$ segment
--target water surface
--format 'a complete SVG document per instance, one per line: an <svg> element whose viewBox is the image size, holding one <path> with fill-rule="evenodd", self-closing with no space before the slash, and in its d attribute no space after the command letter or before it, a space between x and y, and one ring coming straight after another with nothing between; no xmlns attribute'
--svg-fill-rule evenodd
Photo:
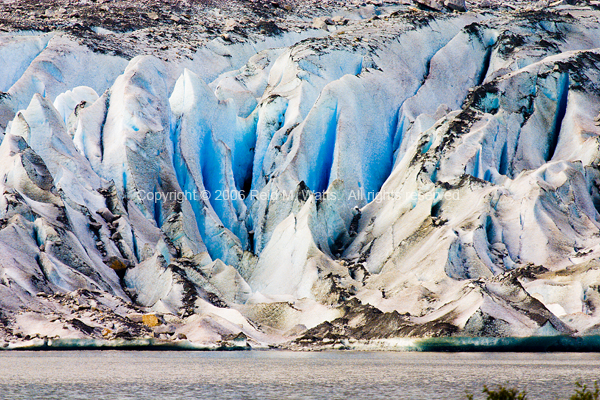
<svg viewBox="0 0 600 400"><path fill-rule="evenodd" d="M2 399L305 399L445 399L464 399L467 390L479 395L483 384L507 384L527 389L530 399L567 399L573 392L575 380L590 381L600 378L600 354L588 353L461 353L371 352L312 352L300 353L276 351L210 352L102 351L0 352L0 391Z"/></svg>

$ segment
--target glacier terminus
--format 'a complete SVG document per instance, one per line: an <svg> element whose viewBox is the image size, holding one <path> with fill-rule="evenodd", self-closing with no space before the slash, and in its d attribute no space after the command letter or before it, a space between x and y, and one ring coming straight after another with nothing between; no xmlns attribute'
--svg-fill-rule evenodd
<svg viewBox="0 0 600 400"><path fill-rule="evenodd" d="M22 0L0 5L0 341L1 347L169 345L196 348L402 348L421 338L475 339L546 337L591 337L600 333L600 2L591 1L337 1L263 0L150 2L52 1L36 5Z"/></svg>

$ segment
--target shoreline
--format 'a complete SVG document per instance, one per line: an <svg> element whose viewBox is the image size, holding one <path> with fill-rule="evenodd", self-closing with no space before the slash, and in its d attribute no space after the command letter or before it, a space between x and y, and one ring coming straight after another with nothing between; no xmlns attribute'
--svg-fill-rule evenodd
<svg viewBox="0 0 600 400"><path fill-rule="evenodd" d="M61 351L84 350L155 351L282 351L303 352L326 351L406 352L503 353L540 353L551 352L600 353L600 335L578 337L566 336L508 337L452 337L416 339L410 338L381 339L365 341L357 341L350 343L346 341L315 346L299 346L295 344L282 346L252 346L248 343L198 344L188 341L167 342L159 339L107 340L85 339L37 339L27 342L0 347L3 351Z"/></svg>

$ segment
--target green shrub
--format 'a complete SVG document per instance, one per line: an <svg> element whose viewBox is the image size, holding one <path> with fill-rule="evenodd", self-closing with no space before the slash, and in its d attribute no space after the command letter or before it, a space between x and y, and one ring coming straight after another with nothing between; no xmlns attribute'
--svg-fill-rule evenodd
<svg viewBox="0 0 600 400"><path fill-rule="evenodd" d="M500 385L494 390L489 388L484 384L483 394L487 395L486 400L527 400L526 391L520 392L515 388L510 388ZM600 388L598 381L594 381L593 391L585 384L580 382L576 382L575 394L570 397L569 400L600 400ZM466 394L467 400L474 400L474 394Z"/></svg>
<svg viewBox="0 0 600 400"><path fill-rule="evenodd" d="M526 400L526 392L520 392L514 388L507 388L503 386L498 386L497 390L492 390L488 388L488 387L484 385L483 393L487 395L487 400Z"/></svg>
<svg viewBox="0 0 600 400"><path fill-rule="evenodd" d="M600 395L600 389L597 381L594 382L594 392L589 391L587 385L583 384L579 382L576 382L577 389L575 394L570 397L570 400L598 400Z"/></svg>
<svg viewBox="0 0 600 400"><path fill-rule="evenodd" d="M514 388L509 388L499 385L496 390L491 389L484 385L483 393L487 395L486 400L527 400L526 392L520 392ZM474 396L471 394L467 394L467 400L473 400Z"/></svg>

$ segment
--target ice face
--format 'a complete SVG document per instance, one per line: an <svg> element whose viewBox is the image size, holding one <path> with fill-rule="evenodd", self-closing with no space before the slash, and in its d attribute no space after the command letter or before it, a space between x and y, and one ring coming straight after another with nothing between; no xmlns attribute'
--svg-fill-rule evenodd
<svg viewBox="0 0 600 400"><path fill-rule="evenodd" d="M280 343L310 330L306 337L325 337L330 330L343 329L343 339L372 339L377 337L445 335L516 336L596 332L600 319L597 294L600 215L598 159L600 62L598 27L587 18L569 18L557 14L542 24L534 14L466 13L428 19L426 23L396 14L352 25L351 30L324 36L323 30L267 37L263 42L211 40L190 59L140 55L131 59L91 51L64 34L3 35L0 42L3 67L0 123L5 133L0 146L0 223L1 311L12 315L26 308L41 315L48 306L71 316L67 295L97 297L120 318L132 312L159 315L163 328L137 326L134 334L181 335L205 344L245 335L260 344ZM111 336L100 323L87 320L82 336Z"/></svg>

